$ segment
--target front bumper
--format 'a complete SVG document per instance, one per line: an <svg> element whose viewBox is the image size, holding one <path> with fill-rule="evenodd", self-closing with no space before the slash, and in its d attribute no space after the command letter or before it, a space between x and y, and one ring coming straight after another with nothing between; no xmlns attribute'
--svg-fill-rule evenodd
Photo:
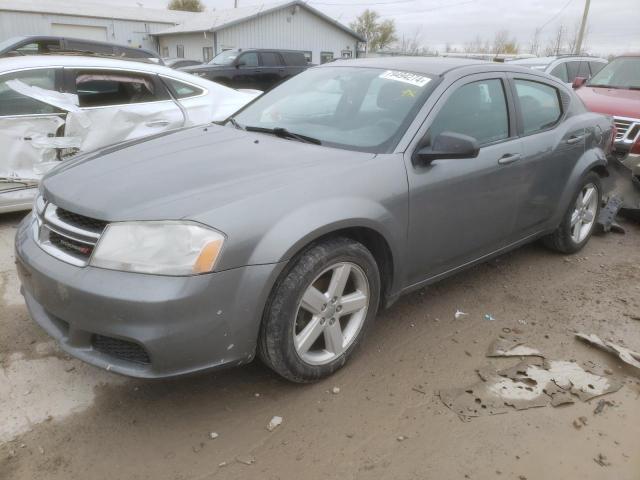
<svg viewBox="0 0 640 480"><path fill-rule="evenodd" d="M60 343L61 348L73 356L96 366L125 375L146 378L169 377L224 366L239 365L253 360L263 310L271 287L284 264L249 266L210 274L188 277L176 277L119 272L91 267L76 267L61 261L44 252L34 241L31 226L33 220L31 214L21 223L16 236L16 260L23 293L31 317Z"/></svg>

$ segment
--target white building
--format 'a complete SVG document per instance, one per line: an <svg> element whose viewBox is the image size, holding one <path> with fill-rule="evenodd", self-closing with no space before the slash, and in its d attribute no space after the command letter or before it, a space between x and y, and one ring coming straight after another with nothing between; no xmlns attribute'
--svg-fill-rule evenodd
<svg viewBox="0 0 640 480"><path fill-rule="evenodd" d="M302 1L295 0L284 3L274 3L233 9L217 10L199 15L180 24L152 34L159 39L160 52L162 56L179 57L207 61L220 52L230 49L265 48L297 50L305 52L308 60L314 63L322 63L337 58L355 58L359 43L365 41L357 33Z"/></svg>
<svg viewBox="0 0 640 480"><path fill-rule="evenodd" d="M108 5L106 0L103 4L81 2L70 0L0 0L0 42L12 37L35 35L43 36L48 35L73 37L112 42L129 46L146 48L157 51L157 41L151 34L155 33L184 22L193 17L204 14L137 7L135 1L130 2L135 6L127 7Z"/></svg>

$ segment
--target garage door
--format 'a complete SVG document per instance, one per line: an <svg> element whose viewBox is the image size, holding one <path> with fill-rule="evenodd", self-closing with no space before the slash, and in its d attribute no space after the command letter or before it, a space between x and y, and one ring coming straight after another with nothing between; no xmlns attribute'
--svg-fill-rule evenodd
<svg viewBox="0 0 640 480"><path fill-rule="evenodd" d="M52 35L100 41L107 41L107 27L79 25L65 24L53 23L51 27Z"/></svg>

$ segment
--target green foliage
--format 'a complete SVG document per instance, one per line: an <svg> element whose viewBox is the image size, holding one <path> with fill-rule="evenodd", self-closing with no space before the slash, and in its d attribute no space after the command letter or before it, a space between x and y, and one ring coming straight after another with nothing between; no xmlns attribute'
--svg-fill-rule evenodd
<svg viewBox="0 0 640 480"><path fill-rule="evenodd" d="M200 12L204 11L205 7L200 0L171 0L169 3L167 8L170 10L177 10L193 12Z"/></svg>
<svg viewBox="0 0 640 480"><path fill-rule="evenodd" d="M389 20L379 21L380 17L378 13L372 10L366 9L355 21L350 24L351 29L355 31L367 40L367 50L374 51L384 49L397 40L395 24L393 20Z"/></svg>

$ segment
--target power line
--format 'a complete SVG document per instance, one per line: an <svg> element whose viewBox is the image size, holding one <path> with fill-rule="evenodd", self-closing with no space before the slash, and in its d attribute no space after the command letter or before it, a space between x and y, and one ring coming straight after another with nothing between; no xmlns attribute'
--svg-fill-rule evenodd
<svg viewBox="0 0 640 480"><path fill-rule="evenodd" d="M549 24L560 16L573 1L574 0L569 0L562 8L537 30L541 31Z"/></svg>

